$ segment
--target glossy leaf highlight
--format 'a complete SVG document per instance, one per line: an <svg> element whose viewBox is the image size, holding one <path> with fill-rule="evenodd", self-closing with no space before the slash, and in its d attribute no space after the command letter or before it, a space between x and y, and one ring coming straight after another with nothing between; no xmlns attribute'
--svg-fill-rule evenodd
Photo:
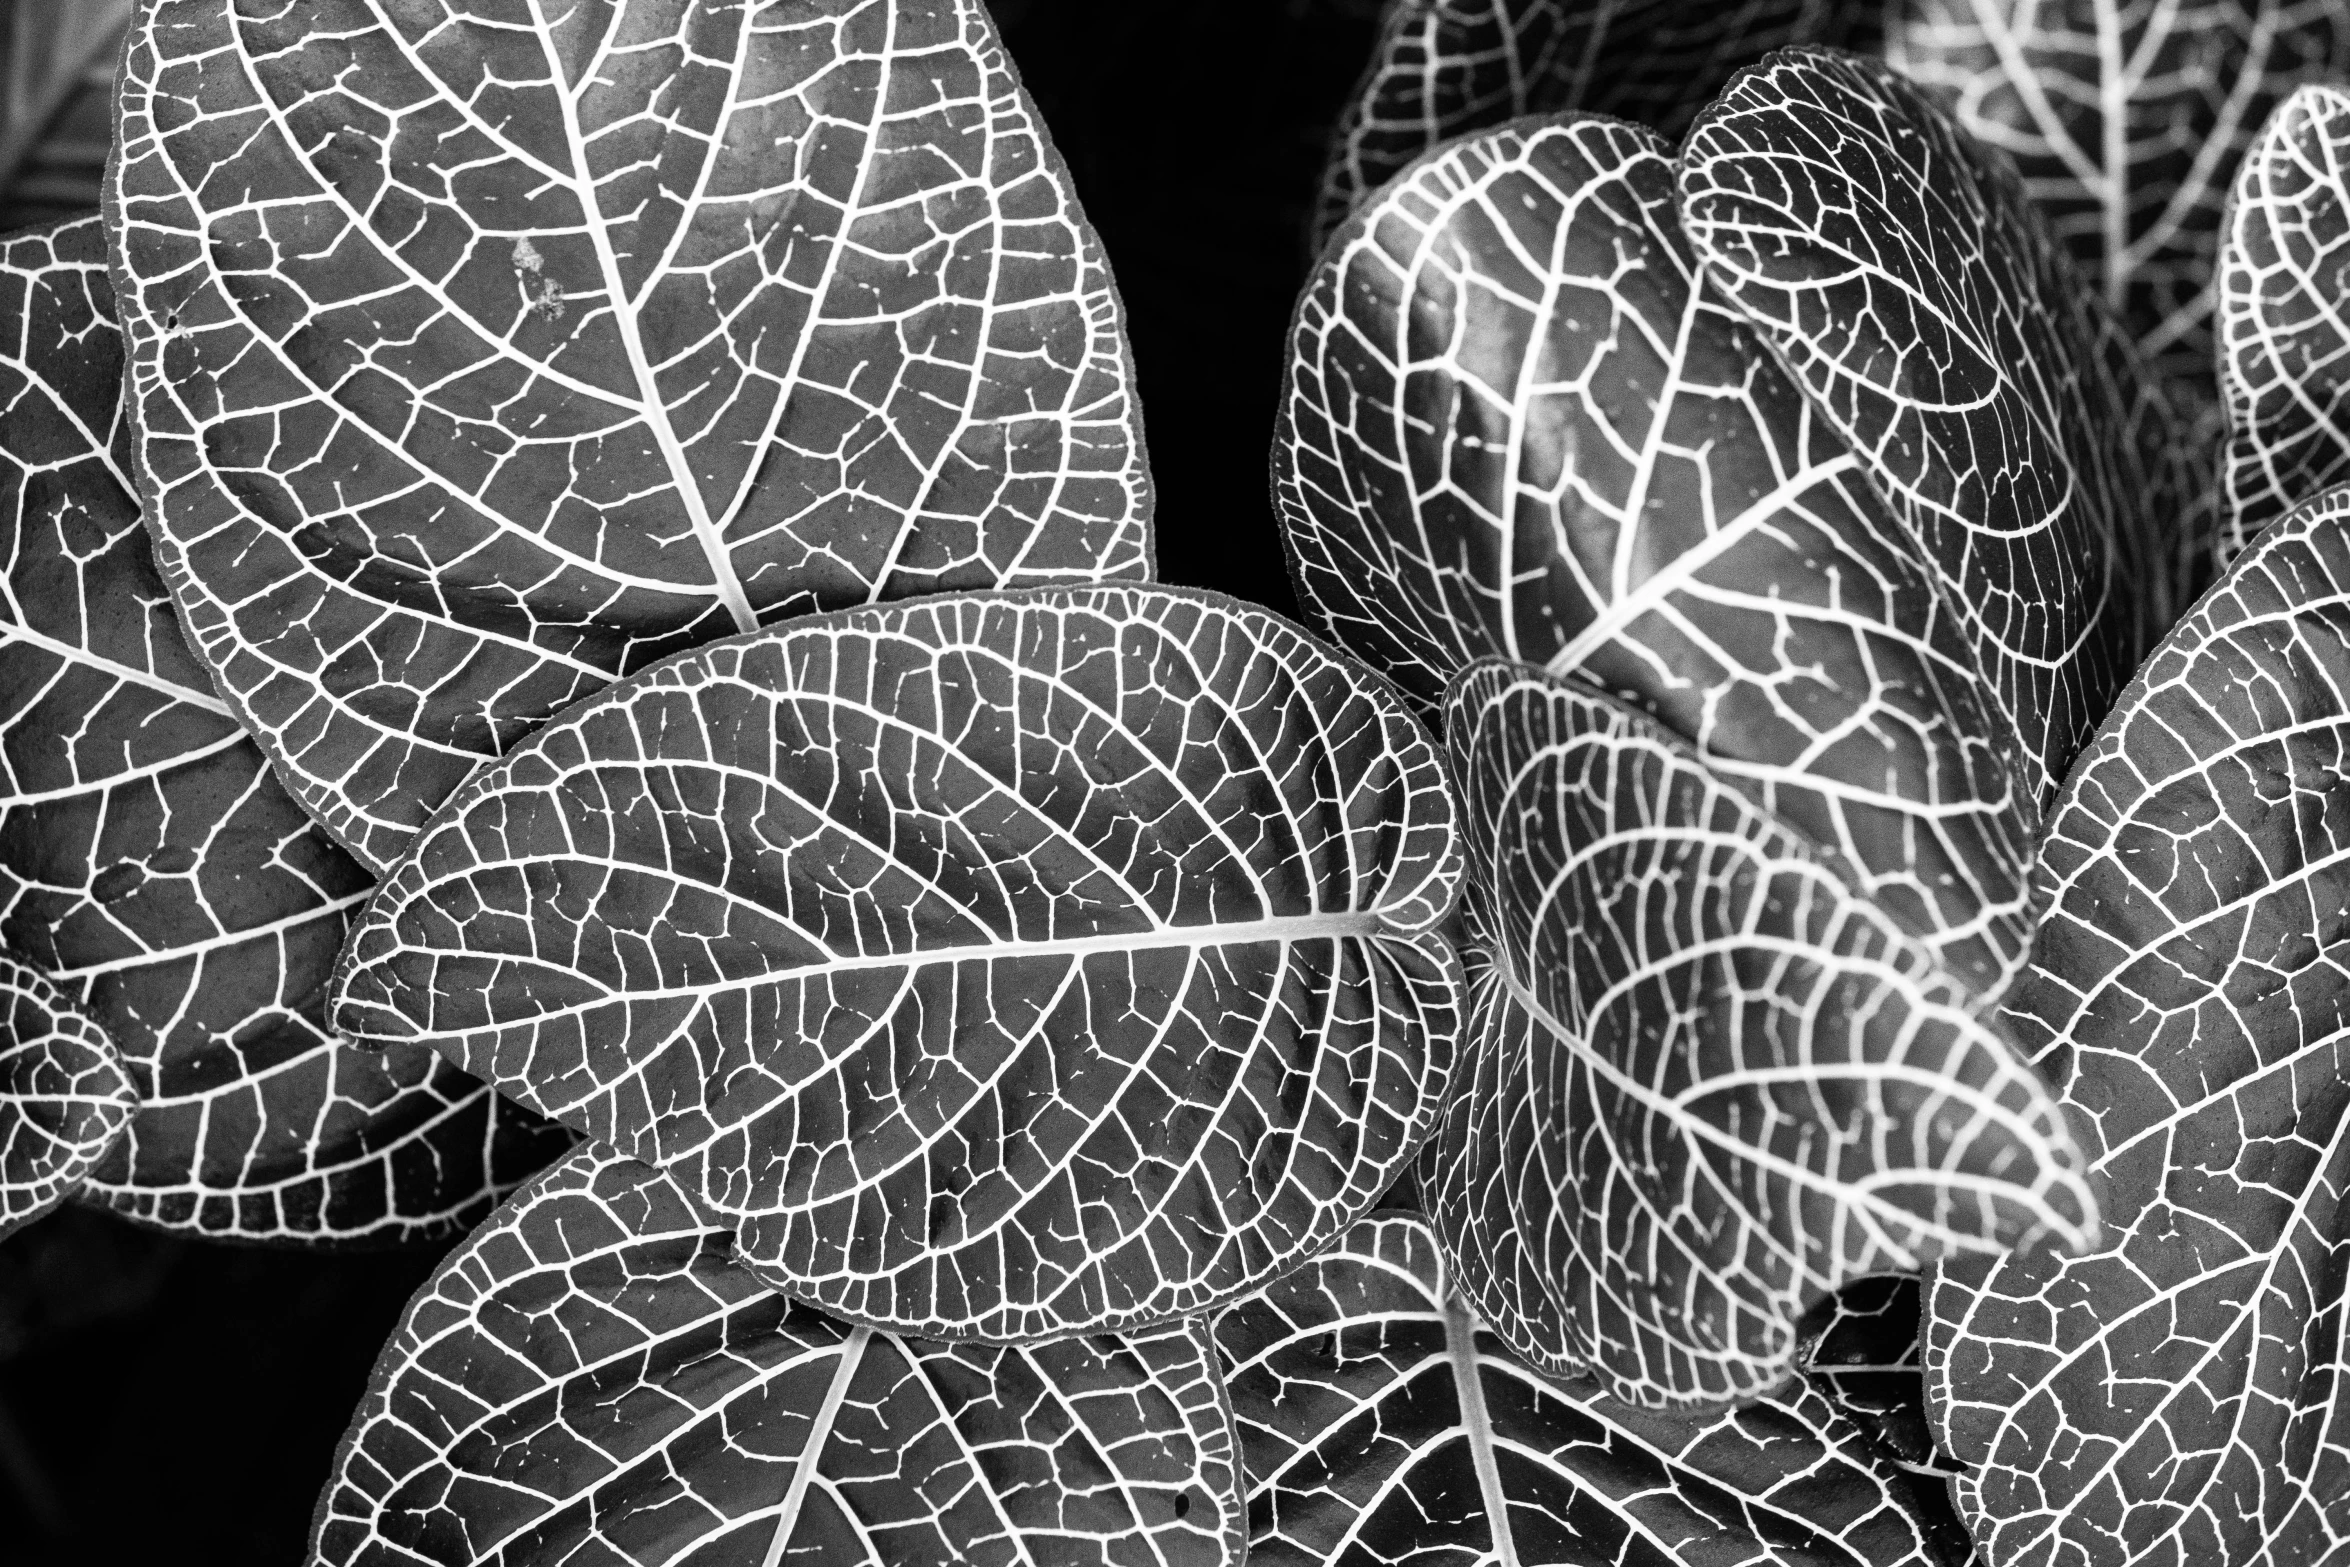
<svg viewBox="0 0 2350 1567"><path fill-rule="evenodd" d="M2337 1560L2350 1550L2350 1204L2350 786L2350 491L2338 490L2270 527L2151 658L2069 783L2044 849L2054 903L2008 1014L2058 1078L2106 1195L2107 1240L2082 1255L1945 1265L1932 1297L1926 1374L1945 1446L1970 1468L1954 1494L1991 1561L2003 1564L2279 1564Z"/></svg>
<svg viewBox="0 0 2350 1567"><path fill-rule="evenodd" d="M1226 1301L1326 1244L1395 1178L1432 1122L1458 1028L1458 962L1435 929L1452 906L1461 858L1438 755L1390 689L1265 611L1185 590L1107 587L937 599L804 621L676 659L573 709L466 786L353 930L334 1016L355 1037L430 1042L528 1104L660 1166L737 1233L746 1267L838 1315L929 1335L1014 1339L1148 1324Z"/></svg>
<svg viewBox="0 0 2350 1567"><path fill-rule="evenodd" d="M1610 1394L1642 1406L1691 1405L1753 1397L1793 1372L1803 1314L1849 1280L1956 1254L2084 1243L2095 1230L2095 1201L2049 1091L1926 949L1850 885L1835 861L1768 816L1661 727L1588 688L1507 665L1480 664L1456 686L1446 725L1492 960L1477 974L1456 1088L1423 1168L1423 1199L1469 1302L1510 1348L1556 1376L1587 1367Z"/></svg>
<svg viewBox="0 0 2350 1567"><path fill-rule="evenodd" d="M1194 1323L1135 1338L1070 1339L1026 1349L927 1343L836 1322L769 1290L735 1261L729 1240L654 1169L591 1144L532 1184L470 1239L419 1292L383 1355L321 1502L314 1538L315 1567L385 1567L424 1561L511 1564L827 1561L870 1567L947 1561L981 1567L1220 1567L1240 1561L1240 1478L1232 1424L1205 1331Z"/></svg>
<svg viewBox="0 0 2350 1567"><path fill-rule="evenodd" d="M121 1134L136 1104L135 1092L106 1034L39 971L9 955L0 954L0 1236L22 1227L70 1195Z"/></svg>
<svg viewBox="0 0 2350 1567"><path fill-rule="evenodd" d="M1147 575L1149 490L1120 315L1105 262L978 0L772 0L718 7L670 0L520 9L510 24L449 1L328 0L258 11L223 0L147 0L127 52L109 211L120 217L125 327L158 555L198 652L297 798L371 867L388 865L467 772L558 709L667 654L784 616L941 590Z"/></svg>
<svg viewBox="0 0 2350 1567"><path fill-rule="evenodd" d="M84 1196L144 1222L247 1240L375 1243L456 1233L569 1140L427 1050L409 1045L377 1056L338 1044L324 1023L326 986L344 931L372 882L284 793L184 645L132 493L121 361L98 218L0 242L0 939L45 967L120 1047L142 1102L128 1132L91 1177Z"/></svg>

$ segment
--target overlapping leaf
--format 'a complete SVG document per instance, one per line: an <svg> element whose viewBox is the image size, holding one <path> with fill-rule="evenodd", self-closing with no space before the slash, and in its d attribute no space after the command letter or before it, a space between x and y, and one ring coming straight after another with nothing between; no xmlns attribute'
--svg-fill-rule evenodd
<svg viewBox="0 0 2350 1567"><path fill-rule="evenodd" d="M103 225L95 218L0 243L0 937L46 967L121 1047L141 1097L138 1116L86 1188L92 1199L149 1222L250 1239L381 1240L453 1231L561 1149L565 1138L429 1051L410 1046L379 1056L338 1045L322 1021L335 950L370 881L279 788L182 643L130 491L120 395L121 348L106 278Z"/></svg>
<svg viewBox="0 0 2350 1567"><path fill-rule="evenodd" d="M1857 57L1796 48L1741 76L1693 127L1680 167L1684 224L1710 271L1838 428L1968 611L1977 657L2024 736L2045 805L2141 656L2188 600L2209 553L2207 484L2185 459L2193 450L2114 319L2088 291L2028 204L2011 166L1976 143L1915 86Z"/></svg>
<svg viewBox="0 0 2350 1567"><path fill-rule="evenodd" d="M735 1262L728 1239L654 1169L591 1144L532 1184L454 1255L416 1297L382 1357L319 1508L312 1561L323 1567L452 1562L509 1564L731 1562L966 1563L976 1567L1215 1567L1240 1561L1242 1506L1233 1428L1206 1331L1194 1323L1135 1338L1071 1339L1026 1349L927 1343L836 1322L770 1291Z"/></svg>
<svg viewBox="0 0 2350 1567"><path fill-rule="evenodd" d="M1912 1275L1865 1276L1843 1287L1805 1322L1798 1357L1803 1377L1863 1430L1879 1453L1903 1467L1927 1473L1950 1473L1954 1467L1935 1447L1925 1407L1922 1353L1923 1305L1920 1280Z"/></svg>
<svg viewBox="0 0 2350 1567"><path fill-rule="evenodd" d="M1559 1375L1587 1365L1611 1395L1642 1405L1689 1405L1753 1396L1791 1374L1803 1313L1849 1279L1956 1253L2083 1242L2094 1229L2095 1202L2048 1090L1919 943L1848 884L1835 864L1722 781L1677 738L1617 702L1538 672L1488 662L1461 679L1448 709L1447 734L1494 953L1475 987L1459 1086L1430 1149L1421 1189L1468 1300L1512 1349Z"/></svg>
<svg viewBox="0 0 2350 1567"><path fill-rule="evenodd" d="M1930 1301L1928 1392L1949 1450L1972 1468L1955 1495L1991 1560L2001 1564L2264 1564L2337 1562L2350 1548L2350 913L2350 491L2337 491L2270 527L2147 664L2071 780L2044 850L2055 901L2010 1009L2018 1030L2055 1067L2106 1192L2107 1242L2083 1255L1946 1266Z"/></svg>
<svg viewBox="0 0 2350 1567"><path fill-rule="evenodd" d="M2187 410L2210 405L2213 350L2211 287L2229 184L2271 110L2300 82L2337 77L2350 67L2350 16L2336 0L1896 0L1888 9L1886 47L1892 63L1944 101L1968 133L2012 158L2036 207Z"/></svg>
<svg viewBox="0 0 2350 1567"><path fill-rule="evenodd" d="M2221 465L2221 552L2230 559L2288 510L2350 477L2350 321L2343 312L2350 286L2350 96L2331 86L2299 89L2273 116L2240 169L2217 274L2219 369L2227 416L2227 437Z"/></svg>
<svg viewBox="0 0 2350 1567"><path fill-rule="evenodd" d="M1458 1029L1458 964L1440 935L1461 867L1438 755L1389 688L1264 611L1186 591L1111 586L948 598L839 614L753 635L673 661L575 708L468 783L354 928L334 1016L356 1038L429 1041L527 1103L664 1168L739 1235L746 1266L847 1318L938 1336L1034 1337L1145 1324L1226 1301L1313 1252L1377 1199L1431 1124Z"/></svg>
<svg viewBox="0 0 2350 1567"><path fill-rule="evenodd" d="M1832 0L1389 0L1371 63L1342 113L1326 165L1312 240L1317 251L1368 196L1441 142L1529 114L1573 110L1620 115L1676 136L1731 75L1781 45L1808 40L1835 41L1845 9Z"/></svg>
<svg viewBox="0 0 2350 1567"><path fill-rule="evenodd" d="M69 1195L122 1133L136 1100L119 1056L103 1031L37 969L0 953L0 1236L23 1226Z"/></svg>
<svg viewBox="0 0 2350 1567"><path fill-rule="evenodd" d="M1674 216L1674 167L1657 136L1618 122L1565 120L1508 128L1455 145L1388 189L1333 247L1301 304L1276 450L1276 491L1304 599L1346 643L1432 704L1455 669L1492 653L1581 672L1658 712L1804 832L1840 848L1863 882L1988 995L2006 983L2030 942L2027 888L2038 784L2012 718L1976 659L1975 605L1959 599L1871 490L1860 463L1699 271Z"/></svg>
<svg viewBox="0 0 2350 1567"><path fill-rule="evenodd" d="M32 226L95 211L111 127L110 89L134 0L0 0L0 231Z"/></svg>
<svg viewBox="0 0 2350 1567"><path fill-rule="evenodd" d="M1416 1216L1379 1214L1358 1224L1330 1251L1223 1314L1216 1327L1250 1478L1251 1567L1383 1567L1403 1560L1432 1567L1616 1567L1621 1564L1802 1567L1957 1566L1968 1558L1964 1536L1933 1523L1933 1499L1921 1481L1871 1458L1860 1435L1816 1392L1792 1389L1733 1411L1684 1417L1627 1407L1584 1382L1558 1383L1533 1375L1479 1329L1454 1290L1431 1234Z"/></svg>
<svg viewBox="0 0 2350 1567"><path fill-rule="evenodd" d="M668 0L518 9L510 25L457 4L330 0L256 11L221 0L150 0L126 53L115 175L133 386L161 561L197 650L298 799L371 866L385 866L468 771L560 707L663 655L783 616L945 589L1147 575L1149 493L1122 329L1106 266L977 0L776 0L718 7Z"/></svg>

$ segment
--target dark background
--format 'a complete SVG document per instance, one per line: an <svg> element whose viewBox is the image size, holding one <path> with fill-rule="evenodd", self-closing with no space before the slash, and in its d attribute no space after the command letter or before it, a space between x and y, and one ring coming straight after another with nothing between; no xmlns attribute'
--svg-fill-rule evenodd
<svg viewBox="0 0 2350 1567"><path fill-rule="evenodd" d="M1267 495L1266 465L1285 326L1306 265L1302 239L1329 122L1370 52L1376 0L993 0L1009 46L1108 251L1127 309L1155 478L1160 576L1293 610ZM69 1208L0 1243L0 1567L297 1566L304 1558L311 1509L377 1350L439 1252L321 1255L180 1241Z"/></svg>

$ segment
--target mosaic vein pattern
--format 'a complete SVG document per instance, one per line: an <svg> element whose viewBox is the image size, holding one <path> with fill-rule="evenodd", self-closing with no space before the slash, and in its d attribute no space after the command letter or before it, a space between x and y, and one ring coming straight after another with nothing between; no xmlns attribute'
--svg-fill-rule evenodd
<svg viewBox="0 0 2350 1567"><path fill-rule="evenodd" d="M2189 416L2211 401L2214 346L2211 284L2229 186L2264 120L2295 84L2340 76L2350 65L2350 19L2335 0L1893 0L1885 27L1888 60L1937 96L1970 134L2013 158L2029 196L2086 277L2095 284Z"/></svg>
<svg viewBox="0 0 2350 1567"><path fill-rule="evenodd" d="M126 59L113 190L123 221L124 323L161 560L195 646L298 800L379 871L466 774L558 708L661 656L785 616L941 590L1149 575L1149 492L1119 311L1100 250L976 0L632 0L606 5L158 0L142 9Z"/></svg>
<svg viewBox="0 0 2350 1567"><path fill-rule="evenodd" d="M1924 1483L1872 1458L1858 1434L1819 1394L1796 1388L1731 1411L1684 1416L1630 1408L1583 1382L1555 1382L1533 1374L1479 1327L1456 1294L1431 1233L1416 1216L1381 1213L1359 1223L1332 1250L1221 1315L1215 1326L1249 1477L1250 1567L1684 1567L1963 1567L1965 1535L1932 1523L1934 1499Z"/></svg>
<svg viewBox="0 0 2350 1567"><path fill-rule="evenodd" d="M2106 1193L2106 1240L2084 1255L1945 1266L1930 1296L1928 1395L1948 1450L1973 1469L1956 1484L1956 1501L1993 1562L2080 1567L2321 1564L2350 1559L2350 855L2350 492L2336 492L2268 529L2154 655L2077 771L2051 827L2044 867L2055 901L2009 1015L2056 1072Z"/></svg>
<svg viewBox="0 0 2350 1567"><path fill-rule="evenodd" d="M380 1056L338 1044L323 1021L335 951L371 880L285 794L185 648L130 489L118 335L107 281L102 222L89 219L0 243L0 940L44 966L122 1050L142 1102L127 1134L100 1166L82 1195L146 1222L241 1239L379 1243L456 1232L506 1188L557 1155L569 1139L425 1049L406 1045Z"/></svg>
<svg viewBox="0 0 2350 1567"><path fill-rule="evenodd" d="M1240 1561L1243 1510L1236 1440L1209 1338L1197 1323L1134 1338L1067 1339L1026 1349L922 1342L837 1322L771 1291L734 1261L726 1232L699 1218L681 1193L652 1168L591 1144L527 1188L451 1257L415 1299L378 1364L374 1386L347 1436L317 1520L315 1567L592 1562L654 1567L675 1563L967 1564L977 1567L1220 1567Z"/></svg>
<svg viewBox="0 0 2350 1567"><path fill-rule="evenodd" d="M1803 1377L1867 1434L1874 1448L1889 1461L1916 1472L1947 1474L1958 1468L1936 1449L1925 1406L1922 1351L1923 1299L1921 1281L1913 1275L1867 1275L1843 1287L1805 1320L1798 1357Z"/></svg>
<svg viewBox="0 0 2350 1567"><path fill-rule="evenodd" d="M1421 1175L1423 1198L1469 1303L1511 1349L1558 1376L1587 1366L1609 1394L1641 1406L1687 1406L1755 1396L1794 1371L1800 1318L1828 1294L1861 1274L1911 1269L1942 1255L2083 1243L2095 1228L2095 1202L2052 1096L1966 993L1891 917L1851 891L1833 863L1716 777L1681 741L1618 702L1539 673L1496 663L1477 666L1457 687L1446 728L1493 960L1478 975L1457 1085Z"/></svg>
<svg viewBox="0 0 2350 1567"><path fill-rule="evenodd" d="M1440 935L1461 871L1439 756L1389 687L1263 610L1187 590L1102 587L944 599L852 612L762 633L670 663L573 710L468 784L363 916L347 950L335 1017L355 1038L427 1040L527 1103L664 1169L738 1234L743 1262L771 1282L847 1318L929 1335L1017 1339L1142 1325L1220 1304L1325 1245L1393 1181L1431 1125L1458 1030L1458 962Z"/></svg>
<svg viewBox="0 0 2350 1567"><path fill-rule="evenodd" d="M2183 606L2209 555L2207 485L2181 458L2191 448L2115 320L2088 291L2029 205L2011 167L1979 146L1914 85L1856 57L1793 49L1740 77L1697 123L1682 154L1681 193L1688 234L1712 273L1835 424L1968 609L1979 660L2022 733L2045 806L2136 665Z"/></svg>
<svg viewBox="0 0 2350 1567"><path fill-rule="evenodd" d="M2230 560L2287 511L2350 477L2350 325L2341 308L2350 283L2350 93L2316 85L2298 90L2273 116L2239 173L2219 268L2218 297L2219 370L2228 420L2222 461L2222 552Z"/></svg>
<svg viewBox="0 0 2350 1567"><path fill-rule="evenodd" d="M1704 284L1675 214L1674 168L1661 138L1622 123L1568 120L1498 130L1453 146L1383 193L1333 247L1304 296L1275 451L1276 492L1303 597L1338 638L1432 705L1452 672L1487 654L1578 672L1658 712L1766 804L1857 866L1867 890L1928 937L1956 971L1994 995L2019 966L2030 940L2029 869L2039 790L2019 734L1977 659L1972 614L1870 489L1862 466L1727 302Z"/></svg>
<svg viewBox="0 0 2350 1567"><path fill-rule="evenodd" d="M1312 238L1317 251L1368 196L1437 144L1523 116L1572 110L1621 116L1675 136L1734 73L1780 46L1810 40L1833 42L1841 9L1835 0L1389 0L1371 63L1350 98L1333 133Z"/></svg>
<svg viewBox="0 0 2350 1567"><path fill-rule="evenodd" d="M68 1197L122 1133L136 1104L135 1093L118 1055L103 1031L37 969L0 953L0 1236L22 1227Z"/></svg>

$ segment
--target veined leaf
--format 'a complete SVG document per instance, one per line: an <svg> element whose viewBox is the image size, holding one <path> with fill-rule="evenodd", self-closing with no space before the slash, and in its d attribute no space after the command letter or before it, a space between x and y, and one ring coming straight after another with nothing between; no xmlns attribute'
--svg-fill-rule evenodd
<svg viewBox="0 0 2350 1567"><path fill-rule="evenodd" d="M193 645L296 797L371 867L394 860L463 776L556 710L661 656L784 616L938 590L1147 575L1149 490L1118 307L1100 251L977 0L771 0L724 6L638 0L582 8L529 0L494 21L448 1L331 0L258 10L221 0L146 0L126 56L111 210L120 214L125 323L152 527Z"/></svg>
<svg viewBox="0 0 2350 1567"><path fill-rule="evenodd" d="M1657 136L1621 123L1567 119L1505 128L1447 148L1386 190L1333 246L1301 302L1275 454L1276 491L1303 597L1338 637L1432 705L1453 672L1496 654L1580 673L1656 711L1791 823L1842 851L1869 891L1921 932L1984 994L2000 990L2030 944L2028 887L2039 783L2013 720L1976 656L1978 607L1956 595L1870 488L1861 464L1700 272L1674 215L1674 166Z"/></svg>
<svg viewBox="0 0 2350 1567"><path fill-rule="evenodd" d="M1489 662L1463 676L1449 704L1446 732L1494 954L1473 995L1461 1080L1423 1168L1423 1196L1468 1300L1512 1349L1559 1374L1587 1365L1610 1394L1641 1406L1688 1405L1751 1397L1793 1372L1802 1315L1850 1279L1957 1253L2085 1242L2095 1229L2095 1201L2049 1091L1924 947L1849 885L1835 861L1768 816L1668 732L1616 701L1537 672Z"/></svg>
<svg viewBox="0 0 2350 1567"><path fill-rule="evenodd" d="M2334 87L2300 88L2273 116L2244 162L2233 196L2217 277L2219 366L2229 428L2222 463L2222 554L2231 559L2286 511L2350 477L2350 324L2342 310L2350 279L2350 95Z"/></svg>
<svg viewBox="0 0 2350 1567"><path fill-rule="evenodd" d="M2300 82L2337 77L2350 67L2350 16L2336 0L1894 0L1888 8L1885 49L1894 66L1938 96L1969 134L2012 158L2034 205L2188 412L2211 405L2214 343L2211 287L2229 184L2272 108Z"/></svg>
<svg viewBox="0 0 2350 1567"><path fill-rule="evenodd" d="M70 1194L122 1133L137 1101L118 1054L104 1032L37 969L0 953L0 1236L24 1226Z"/></svg>
<svg viewBox="0 0 2350 1567"><path fill-rule="evenodd" d="M111 131L110 87L134 0L0 0L0 230L13 230L95 211Z"/></svg>
<svg viewBox="0 0 2350 1567"><path fill-rule="evenodd" d="M949 598L849 612L756 634L674 660L574 708L467 784L377 895L347 945L334 1017L355 1038L428 1041L532 1106L661 1167L738 1234L742 1261L766 1280L851 1319L933 1336L1020 1339L1143 1325L1220 1304L1312 1254L1376 1201L1431 1125L1458 1029L1458 962L1435 929L1452 907L1461 858L1439 758L1392 690L1265 611L1189 591L1108 586Z"/></svg>
<svg viewBox="0 0 2350 1567"><path fill-rule="evenodd" d="M253 1240L377 1241L456 1232L506 1188L556 1155L568 1139L427 1050L411 1046L378 1055L339 1045L324 1026L326 987L339 944L371 881L282 791L182 643L131 489L121 403L121 345L107 281L103 224L95 218L0 242L0 938L44 966L121 1048L142 1102L127 1134L94 1173L84 1195L146 1222Z"/></svg>
<svg viewBox="0 0 2350 1567"><path fill-rule="evenodd" d="M1803 1325L1798 1360L1803 1377L1867 1434L1876 1450L1894 1463L1921 1473L1949 1474L1957 1467L1935 1448L1925 1406L1922 1357L1923 1287L1916 1276L1883 1274L1853 1280L1812 1313Z"/></svg>
<svg viewBox="0 0 2350 1567"><path fill-rule="evenodd" d="M1250 1567L1382 1567L1402 1560L1437 1567L1737 1567L1888 1567L1966 1562L1965 1536L1935 1527L1927 1485L1872 1458L1858 1433L1819 1394L1797 1387L1735 1410L1686 1417L1629 1407L1584 1382L1552 1382L1530 1372L1478 1326L1447 1273L1432 1235L1416 1216L1381 1213L1359 1223L1333 1249L1222 1314L1216 1328L1250 1481Z"/></svg>
<svg viewBox="0 0 2350 1567"><path fill-rule="evenodd" d="M1366 198L1437 144L1526 115L1571 110L1619 115L1676 136L1731 75L1778 47L1803 40L1833 41L1844 8L1834 0L1388 0L1373 58L1335 128L1312 239L1317 252Z"/></svg>
<svg viewBox="0 0 2350 1567"><path fill-rule="evenodd" d="M2009 1014L2056 1074L2106 1192L2107 1241L2078 1258L2043 1255L1944 1267L1932 1294L1927 1360L1930 1405L1949 1451L1972 1467L1955 1496L1991 1560L2004 1564L2282 1564L2338 1561L2350 1546L2350 1321L2350 783L2350 491L2337 490L2268 528L2151 658L2076 771L2046 839L2044 872L2056 896Z"/></svg>
<svg viewBox="0 0 2350 1567"><path fill-rule="evenodd" d="M1212 1567L1240 1561L1242 1511L1235 1439L1207 1332L1194 1323L1135 1338L1068 1339L1027 1349L922 1342L836 1322L767 1289L732 1257L729 1240L653 1168L591 1144L533 1183L478 1231L420 1291L382 1356L319 1507L312 1557L317 1567L383 1567L420 1562L534 1564L819 1561L875 1567L954 1562L981 1567Z"/></svg>
<svg viewBox="0 0 2350 1567"><path fill-rule="evenodd" d="M2191 448L2112 316L2085 288L2028 203L2010 165L1976 143L1918 87L1855 57L1797 48L1739 77L1690 132L1680 171L1684 223L1710 271L1838 428L1946 577L2005 710L2021 728L2044 806L2137 663L2184 604L2208 554L2206 485L2179 460Z"/></svg>

